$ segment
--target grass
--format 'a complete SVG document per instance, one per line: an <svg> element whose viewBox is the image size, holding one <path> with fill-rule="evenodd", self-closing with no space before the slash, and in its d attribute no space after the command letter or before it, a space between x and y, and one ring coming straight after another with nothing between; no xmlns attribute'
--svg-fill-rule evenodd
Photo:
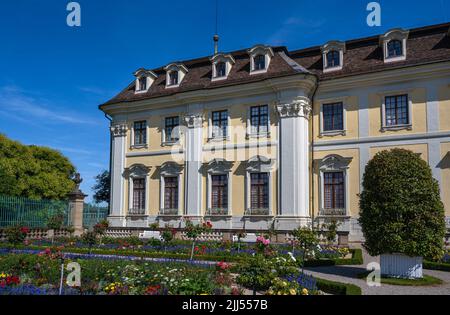
<svg viewBox="0 0 450 315"><path fill-rule="evenodd" d="M422 279L409 279L395 278L382 276L381 279L381 283L384 284L402 286L426 286L439 285L443 283L441 279L433 277L428 275L424 275ZM365 272L363 273L358 275L358 278L362 279L366 278L369 274L371 272Z"/></svg>

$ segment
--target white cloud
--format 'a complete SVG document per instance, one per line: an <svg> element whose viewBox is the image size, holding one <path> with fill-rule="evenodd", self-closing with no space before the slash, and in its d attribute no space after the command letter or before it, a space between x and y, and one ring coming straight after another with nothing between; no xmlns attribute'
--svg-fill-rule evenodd
<svg viewBox="0 0 450 315"><path fill-rule="evenodd" d="M50 105L48 101L38 97L32 93L15 86L4 86L0 88L0 111L5 111L18 116L18 119L32 121L39 118L41 123L52 122L78 124L87 124L92 125L97 124L96 120L83 116L78 113L70 112L66 110L63 110L54 105Z"/></svg>

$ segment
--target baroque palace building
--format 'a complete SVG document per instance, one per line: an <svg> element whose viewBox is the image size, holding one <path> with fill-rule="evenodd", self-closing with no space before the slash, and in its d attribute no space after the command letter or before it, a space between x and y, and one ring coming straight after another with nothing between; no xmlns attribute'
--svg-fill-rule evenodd
<svg viewBox="0 0 450 315"><path fill-rule="evenodd" d="M340 231L349 236L351 242L363 239L358 223L359 199L365 166L377 152L396 147L414 151L428 162L440 186L447 217L450 217L450 23L409 30L394 29L383 35L343 42L331 41L320 47L291 51L286 48L257 45L253 48L170 64L153 70L141 68L134 73L135 78L130 85L99 108L111 119L112 146L111 163L112 188L109 219L113 227L134 228L148 228L151 223L181 227L185 218L210 220L217 231L227 233L243 229L255 232L274 228L283 234L301 225L335 219L341 222Z"/></svg>

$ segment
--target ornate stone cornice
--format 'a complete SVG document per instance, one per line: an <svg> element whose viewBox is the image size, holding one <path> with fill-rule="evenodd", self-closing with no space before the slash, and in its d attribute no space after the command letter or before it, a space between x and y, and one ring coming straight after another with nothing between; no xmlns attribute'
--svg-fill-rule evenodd
<svg viewBox="0 0 450 315"><path fill-rule="evenodd" d="M204 119L203 115L199 114L194 114L190 115L185 115L184 119L187 127L190 128L202 128L203 126Z"/></svg>
<svg viewBox="0 0 450 315"><path fill-rule="evenodd" d="M309 98L305 97L299 97L295 99L290 103L280 104L276 106L279 114L281 118L296 117L303 117L309 120L311 113L312 109Z"/></svg>
<svg viewBox="0 0 450 315"><path fill-rule="evenodd" d="M116 137L125 137L128 129L128 126L124 123L119 123L114 125L113 124L110 129L113 136Z"/></svg>

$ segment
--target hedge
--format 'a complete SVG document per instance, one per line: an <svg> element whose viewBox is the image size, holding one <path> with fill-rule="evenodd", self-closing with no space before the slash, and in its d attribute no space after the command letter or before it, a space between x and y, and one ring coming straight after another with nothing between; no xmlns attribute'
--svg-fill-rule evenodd
<svg viewBox="0 0 450 315"><path fill-rule="evenodd" d="M353 258L349 258L327 259L314 260L306 261L305 263L305 267L317 267L324 266L345 265L362 265L363 263L363 257L362 250L360 249L351 249L352 257Z"/></svg>
<svg viewBox="0 0 450 315"><path fill-rule="evenodd" d="M445 271L450 272L450 263L445 263L428 261L424 261L423 263L423 267L424 269L433 270Z"/></svg>
<svg viewBox="0 0 450 315"><path fill-rule="evenodd" d="M351 284L346 284L318 278L316 278L317 282L317 288L322 291L330 294L337 295L362 295L362 291L361 288L355 285Z"/></svg>

